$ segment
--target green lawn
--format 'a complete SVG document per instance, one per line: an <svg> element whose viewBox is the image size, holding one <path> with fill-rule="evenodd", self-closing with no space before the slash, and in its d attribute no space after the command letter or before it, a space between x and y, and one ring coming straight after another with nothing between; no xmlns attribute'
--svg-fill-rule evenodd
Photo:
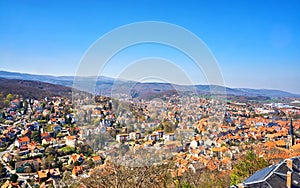
<svg viewBox="0 0 300 188"><path fill-rule="evenodd" d="M61 150L66 153L73 152L75 152L75 148L74 147L66 146L60 149Z"/></svg>

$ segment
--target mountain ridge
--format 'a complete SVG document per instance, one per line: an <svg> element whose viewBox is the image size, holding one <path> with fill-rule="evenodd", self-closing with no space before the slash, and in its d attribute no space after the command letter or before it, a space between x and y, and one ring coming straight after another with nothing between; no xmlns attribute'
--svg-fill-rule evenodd
<svg viewBox="0 0 300 188"><path fill-rule="evenodd" d="M120 85L120 89L133 89L132 86L134 86L136 91L140 93L140 97L150 92L155 93L160 92L164 93L168 91L179 90L183 91L183 92L195 90L200 93L209 93L212 87L217 91L226 91L226 95L245 96L257 96L280 97L285 97L300 98L300 94L296 94L276 89L263 89L241 88L232 88L223 86L205 85L180 85L168 83L152 82L144 83L132 81L118 80L113 78L101 76L95 80L96 77L90 77L84 79L92 79L94 80L98 90L102 92L100 93L106 94L110 93L116 83ZM42 75L14 72L4 71L0 71L0 77L8 79L12 79L27 80L44 82L52 84L70 87L73 87L73 82L76 76L62 76ZM88 93L92 91L87 90Z"/></svg>

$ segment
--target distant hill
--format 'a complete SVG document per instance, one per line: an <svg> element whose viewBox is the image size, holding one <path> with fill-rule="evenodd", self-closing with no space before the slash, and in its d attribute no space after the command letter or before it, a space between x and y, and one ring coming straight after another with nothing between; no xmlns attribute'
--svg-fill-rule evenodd
<svg viewBox="0 0 300 188"><path fill-rule="evenodd" d="M213 86L217 92L225 90L227 95L237 96L254 97L260 96L265 97L287 97L300 98L300 95L291 93L285 91L268 89L259 89L237 88L232 88L220 86L208 85L200 85L188 86L178 85L167 83L143 83L131 81L120 80L116 80L112 78L100 76L96 81L96 86L91 86L83 90L93 93L107 95L111 94L112 89L116 89L119 93L130 90L131 93L136 97L153 97L157 95L170 94L174 94L178 91L185 93L190 93L195 91L201 94L209 94ZM10 79L14 79L35 81L51 83L52 84L70 87L73 87L74 76L62 76L40 75L20 73L14 72L0 71L0 77ZM97 78L94 77L89 77L85 78L79 78L84 80L88 83Z"/></svg>
<svg viewBox="0 0 300 188"><path fill-rule="evenodd" d="M10 93L15 95L19 95L23 97L24 98L42 98L54 96L62 96L71 97L72 95L72 88L59 85L56 85L48 83L37 81L24 80L16 79L12 79L0 78L0 92L5 95L4 96Z"/></svg>
<svg viewBox="0 0 300 188"><path fill-rule="evenodd" d="M0 71L0 77L6 78L8 79L12 79L27 80L44 82L61 85L66 86L72 86L74 78L73 76L59 76L43 75L39 75L23 73L11 72L4 71Z"/></svg>

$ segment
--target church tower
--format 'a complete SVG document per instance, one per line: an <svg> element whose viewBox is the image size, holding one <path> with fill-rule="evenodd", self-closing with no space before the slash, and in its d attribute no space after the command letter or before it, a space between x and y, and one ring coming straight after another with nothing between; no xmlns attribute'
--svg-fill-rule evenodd
<svg viewBox="0 0 300 188"><path fill-rule="evenodd" d="M291 146L295 145L294 144L295 138L293 127L293 121L291 117L290 122L288 134L288 147L290 150Z"/></svg>

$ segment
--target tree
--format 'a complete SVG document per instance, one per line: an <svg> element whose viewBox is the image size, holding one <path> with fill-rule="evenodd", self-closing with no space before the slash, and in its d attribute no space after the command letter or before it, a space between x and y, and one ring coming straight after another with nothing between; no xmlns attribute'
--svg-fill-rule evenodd
<svg viewBox="0 0 300 188"><path fill-rule="evenodd" d="M14 183L16 183L18 179L18 175L16 174L12 174L10 178L10 182L11 181Z"/></svg>
<svg viewBox="0 0 300 188"><path fill-rule="evenodd" d="M65 171L63 174L62 180L59 183L61 187L68 187L73 188L74 186L74 188L79 186L79 182L75 181L72 177L71 175L73 174L69 171Z"/></svg>
<svg viewBox="0 0 300 188"><path fill-rule="evenodd" d="M43 160L42 159L42 163L43 169L47 169L52 168L53 165L55 165L54 162L55 164L54 158L55 157L53 157L50 155L47 157Z"/></svg>
<svg viewBox="0 0 300 188"><path fill-rule="evenodd" d="M8 95L7 93L6 99L10 101L12 101L14 99L14 95L10 93Z"/></svg>
<svg viewBox="0 0 300 188"><path fill-rule="evenodd" d="M76 166L80 166L81 165L79 161L75 161L73 165Z"/></svg>
<svg viewBox="0 0 300 188"><path fill-rule="evenodd" d="M10 101L6 99L4 101L4 105L7 106L9 105Z"/></svg>
<svg viewBox="0 0 300 188"><path fill-rule="evenodd" d="M188 170L183 173L183 175L176 175L173 178L175 186L175 187L186 188L196 188L201 187L199 188L214 187L229 187L230 181L230 176L228 173L224 173L217 171L213 171L206 169L202 169L195 172L191 171L193 170Z"/></svg>
<svg viewBox="0 0 300 188"><path fill-rule="evenodd" d="M14 160L10 160L9 163L10 166L14 169L16 161Z"/></svg>
<svg viewBox="0 0 300 188"><path fill-rule="evenodd" d="M40 142L40 132L38 131L33 131L31 135L31 139L32 139L36 142Z"/></svg>
<svg viewBox="0 0 300 188"><path fill-rule="evenodd" d="M117 134L116 130L115 129L111 129L108 131L110 136L113 138L115 138Z"/></svg>
<svg viewBox="0 0 300 188"><path fill-rule="evenodd" d="M270 165L268 161L261 157L256 156L256 155L251 149L244 157L244 158L237 163L233 168L233 171L231 175L231 185L237 185L237 184L242 182L248 177L255 173L256 171L264 168Z"/></svg>
<svg viewBox="0 0 300 188"><path fill-rule="evenodd" d="M79 143L76 148L77 153L83 153L85 155L91 155L93 153L93 149L87 144L85 144Z"/></svg>
<svg viewBox="0 0 300 188"><path fill-rule="evenodd" d="M5 175L4 168L3 164L1 162L0 165L0 178L4 176Z"/></svg>
<svg viewBox="0 0 300 188"><path fill-rule="evenodd" d="M52 155L56 154L56 152L54 148L52 147L47 147L45 151L47 155Z"/></svg>
<svg viewBox="0 0 300 188"><path fill-rule="evenodd" d="M172 167L170 163L167 164L138 167L134 167L123 166L110 162L106 162L104 168L97 168L94 172L89 178L81 179L81 181L85 186L90 187L115 187L113 188L122 187L167 187L167 185L172 185L172 180L171 175L168 170Z"/></svg>
<svg viewBox="0 0 300 188"><path fill-rule="evenodd" d="M124 156L126 152L128 152L130 148L129 147L128 145L122 144L121 144L119 148L119 154L122 156Z"/></svg>
<svg viewBox="0 0 300 188"><path fill-rule="evenodd" d="M82 164L82 166L86 166L88 169L93 168L95 167L95 163L90 159L89 160L85 160Z"/></svg>

